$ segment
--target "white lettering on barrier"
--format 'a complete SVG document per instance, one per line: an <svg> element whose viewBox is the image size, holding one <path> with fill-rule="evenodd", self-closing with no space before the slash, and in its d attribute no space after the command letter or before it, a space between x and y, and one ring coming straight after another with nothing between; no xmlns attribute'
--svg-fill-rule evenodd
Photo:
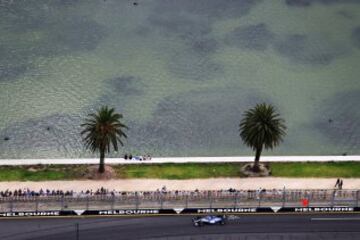
<svg viewBox="0 0 360 240"><path fill-rule="evenodd" d="M99 215L133 215L150 214L158 214L159 212L159 210L156 210L149 209L145 210L111 210L99 211Z"/></svg>
<svg viewBox="0 0 360 240"><path fill-rule="evenodd" d="M49 212L15 212L1 213L0 216L7 217L14 217L21 216L19 217L28 216L60 216L60 212L58 211L53 211Z"/></svg>
<svg viewBox="0 0 360 240"><path fill-rule="evenodd" d="M214 209L199 209L198 208L197 213L251 213L256 212L256 208L229 208L231 209L225 208L218 208Z"/></svg>
<svg viewBox="0 0 360 240"><path fill-rule="evenodd" d="M352 207L315 207L313 208L295 208L295 212L350 212L354 211L354 208Z"/></svg>

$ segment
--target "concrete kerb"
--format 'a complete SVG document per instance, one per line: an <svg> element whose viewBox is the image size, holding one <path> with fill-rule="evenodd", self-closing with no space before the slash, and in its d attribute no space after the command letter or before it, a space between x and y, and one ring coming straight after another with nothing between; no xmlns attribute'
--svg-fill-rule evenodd
<svg viewBox="0 0 360 240"><path fill-rule="evenodd" d="M252 156L228 156L226 157L179 157L157 158L153 158L150 160L126 160L123 158L106 158L106 164L151 164L174 163L233 163L252 162L255 158ZM348 156L263 156L261 159L262 162L331 162L335 162L360 161L360 155L352 155ZM98 164L99 158L74 158L70 159L0 159L0 166L11 165L27 165L50 164L60 165L77 164Z"/></svg>

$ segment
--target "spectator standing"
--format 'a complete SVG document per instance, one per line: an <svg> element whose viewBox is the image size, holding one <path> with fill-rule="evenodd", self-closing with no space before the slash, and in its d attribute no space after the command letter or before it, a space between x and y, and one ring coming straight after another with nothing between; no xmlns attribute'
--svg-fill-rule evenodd
<svg viewBox="0 0 360 240"><path fill-rule="evenodd" d="M342 190L343 185L343 181L344 180L340 179L339 184L339 190Z"/></svg>

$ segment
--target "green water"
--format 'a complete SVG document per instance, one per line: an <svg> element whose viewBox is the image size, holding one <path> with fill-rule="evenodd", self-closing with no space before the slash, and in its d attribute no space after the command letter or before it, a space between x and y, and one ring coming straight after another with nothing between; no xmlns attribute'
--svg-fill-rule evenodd
<svg viewBox="0 0 360 240"><path fill-rule="evenodd" d="M83 149L79 125L86 115L104 105L114 107L124 115L124 122L129 126L128 139L123 149L111 156L122 156L124 152L157 156L203 156L248 155L253 153L241 143L238 132L238 125L244 111L257 103L265 101L274 105L286 121L288 132L283 144L267 155L323 155L360 154L360 64L360 1L308 0L241 0L235 1L219 0L151 0L132 1L118 0L84 1L67 0L0 1L0 158L34 158L83 157L94 156Z"/></svg>

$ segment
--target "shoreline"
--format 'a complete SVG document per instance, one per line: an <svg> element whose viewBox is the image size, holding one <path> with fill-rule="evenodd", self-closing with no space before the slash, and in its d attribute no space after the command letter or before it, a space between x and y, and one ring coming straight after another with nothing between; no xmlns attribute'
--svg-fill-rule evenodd
<svg viewBox="0 0 360 240"><path fill-rule="evenodd" d="M150 160L126 160L123 158L105 158L106 164L151 164L174 163L224 163L228 162L235 163L253 162L255 156L222 156L218 157L155 157ZM47 165L49 164L58 165L99 164L99 158L75 158L53 159L43 159L0 159L0 166L32 165L36 165L40 164ZM261 156L261 162L353 162L360 162L360 155L351 155L347 156Z"/></svg>

